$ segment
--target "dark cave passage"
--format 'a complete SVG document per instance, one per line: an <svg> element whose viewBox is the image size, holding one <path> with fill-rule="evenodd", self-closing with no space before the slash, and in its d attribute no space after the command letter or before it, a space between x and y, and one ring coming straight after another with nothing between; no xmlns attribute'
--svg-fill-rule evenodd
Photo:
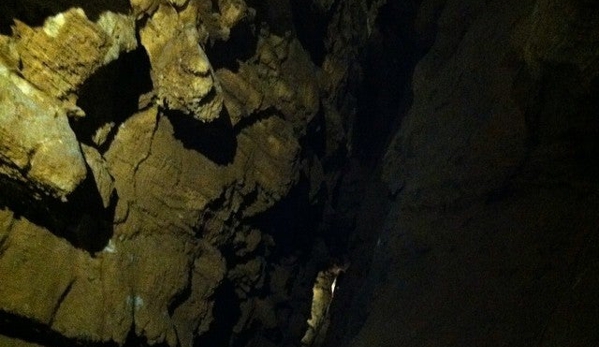
<svg viewBox="0 0 599 347"><path fill-rule="evenodd" d="M328 25L340 2L339 0L333 2L329 8L323 8L315 3L310 3L308 6L304 1L298 0L291 0L292 17L297 37L304 47L309 53L315 65L321 66L327 53L325 47L325 38L327 33Z"/></svg>
<svg viewBox="0 0 599 347"><path fill-rule="evenodd" d="M417 33L414 25L420 1L389 1L380 8L371 36L361 56L364 77L357 95L357 112L352 140L352 147L357 158L372 163L378 159L386 148L391 138L399 129L402 119L408 111L412 101L412 74L417 63L426 53L432 44L431 40Z"/></svg>
<svg viewBox="0 0 599 347"><path fill-rule="evenodd" d="M223 346L236 347L240 345L233 344L233 329L241 313L239 306L240 301L235 291L234 285L229 281L225 281L219 288L217 292L214 296L214 302L215 308L213 321L208 332L195 339L194 344L195 347L210 346Z"/></svg>

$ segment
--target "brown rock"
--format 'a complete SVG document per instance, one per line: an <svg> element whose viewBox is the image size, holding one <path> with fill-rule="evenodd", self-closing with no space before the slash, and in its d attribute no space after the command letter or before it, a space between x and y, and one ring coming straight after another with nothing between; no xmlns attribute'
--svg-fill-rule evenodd
<svg viewBox="0 0 599 347"><path fill-rule="evenodd" d="M82 145L82 147L85 159L90 168L103 203L104 208L108 208L110 203L111 198L114 191L114 181L108 170L106 161L96 149L90 146Z"/></svg>
<svg viewBox="0 0 599 347"><path fill-rule="evenodd" d="M127 51L134 49L136 45L135 36L133 32L134 24L132 20L124 16L109 13L105 13L99 20L97 24L88 20L83 10L76 8L49 18L43 28L31 28L21 22L17 22L13 32L17 38L16 49L20 57L22 64L20 71L25 78L38 88L53 97L64 99L70 97L89 76L101 66L115 59L122 50Z"/></svg>
<svg viewBox="0 0 599 347"><path fill-rule="evenodd" d="M69 126L65 111L58 104L24 80L5 70L0 72L0 101L0 169L0 173L12 179L26 184L37 194L41 193L63 199L76 188L86 176L86 169L78 142Z"/></svg>
<svg viewBox="0 0 599 347"><path fill-rule="evenodd" d="M144 26L140 33L142 43L148 53L152 67L152 79L154 83L159 104L171 110L175 110L191 116L203 122L208 122L217 118L220 114L223 102L219 82L216 80L209 61L200 45L200 35L195 27L187 25L181 21L179 15L172 7L162 5L149 21L149 25Z"/></svg>

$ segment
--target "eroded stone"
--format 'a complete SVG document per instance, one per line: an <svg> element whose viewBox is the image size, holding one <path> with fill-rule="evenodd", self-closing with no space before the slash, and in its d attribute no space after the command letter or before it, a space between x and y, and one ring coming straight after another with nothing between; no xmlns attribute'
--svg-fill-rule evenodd
<svg viewBox="0 0 599 347"><path fill-rule="evenodd" d="M76 188L81 181L86 177L86 167L75 135L69 126L65 111L51 99L24 80L5 69L0 71L0 123L0 173L30 186L34 191L63 199Z"/></svg>
<svg viewBox="0 0 599 347"><path fill-rule="evenodd" d="M140 31L141 41L149 55L152 66L152 76L159 104L168 109L181 112L202 121L207 122L216 119L220 114L223 102L219 83L215 77L210 64L200 44L200 34L195 26L188 25L181 21L180 17L173 7L161 6L149 21L147 25Z"/></svg>

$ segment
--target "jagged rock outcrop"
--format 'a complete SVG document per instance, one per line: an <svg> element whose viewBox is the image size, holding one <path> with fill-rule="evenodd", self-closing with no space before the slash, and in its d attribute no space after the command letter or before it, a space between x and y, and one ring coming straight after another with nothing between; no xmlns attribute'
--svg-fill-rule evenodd
<svg viewBox="0 0 599 347"><path fill-rule="evenodd" d="M75 105L76 97L74 93L88 77L100 67L117 58L120 52L134 49L137 44L135 39L134 22L131 18L110 12L103 13L96 23L89 21L82 9L72 9L47 19L42 27L32 28L19 21L14 22L13 37L3 37L0 59L3 91L2 130L3 166L2 171L5 175L29 185L36 191L64 199L79 185L86 175L83 157L74 133L68 126L67 116L84 116L83 111Z"/></svg>
<svg viewBox="0 0 599 347"><path fill-rule="evenodd" d="M141 42L148 54L152 68L151 75L159 105L168 109L182 112L202 121L211 121L218 117L222 108L222 97L218 81L214 78L212 68L208 59L200 44L204 43L201 37L207 38L207 33L200 33L195 23L199 20L197 2L193 2L186 8L180 11L168 4L160 5L148 20L148 22L140 31Z"/></svg>
<svg viewBox="0 0 599 347"><path fill-rule="evenodd" d="M85 163L75 135L69 126L66 113L59 103L38 90L25 80L17 76L6 68L2 66L0 73L0 84L2 88L0 92L0 111L3 115L0 119L0 172L3 176L20 183L29 185L33 194L46 194L63 199L76 188L86 176Z"/></svg>
<svg viewBox="0 0 599 347"><path fill-rule="evenodd" d="M4 0L0 4L0 346L290 346L307 345L355 346L594 346L599 343L596 328L597 256L599 123L596 117L599 69L599 18L595 2L580 0L475 1L471 0L309 0L181 0L81 1Z"/></svg>
<svg viewBox="0 0 599 347"><path fill-rule="evenodd" d="M265 5L229 1L132 1L128 7L116 1L95 4L68 0L49 5L34 1L4 3L0 42L2 101L0 108L0 214L0 334L2 343L47 346L92 344L188 346L230 344L291 345L301 339L309 317L311 283L328 255L324 246L312 260L306 259L316 241L317 219L328 196L332 196L347 137L342 112L338 107L357 86L357 80L346 82L358 67L344 68L359 53L350 38L336 45L338 50L351 53L333 54L335 71L315 65L295 30L290 3L275 9L279 2ZM289 213L278 205L305 204L310 213L299 210L289 214L294 223L282 220ZM351 30L351 20L335 18L337 32ZM353 17L367 12L359 1L352 5ZM322 8L332 14L338 10L331 3ZM324 150L317 144L333 137ZM281 219L278 223L265 222L270 218Z"/></svg>

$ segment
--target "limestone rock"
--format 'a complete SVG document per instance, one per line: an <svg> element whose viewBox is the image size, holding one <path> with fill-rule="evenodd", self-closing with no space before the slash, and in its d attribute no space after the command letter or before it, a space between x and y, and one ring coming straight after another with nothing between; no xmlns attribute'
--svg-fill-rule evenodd
<svg viewBox="0 0 599 347"><path fill-rule="evenodd" d="M158 8L161 0L129 0L134 13L138 17L145 15L152 15Z"/></svg>
<svg viewBox="0 0 599 347"><path fill-rule="evenodd" d="M249 216L266 209L284 196L296 181L299 173L298 146L287 123L274 116L260 121L242 131L236 138L237 149L232 154L232 165L221 166L213 162L207 157L185 148L183 143L173 138L173 133L190 130L175 128L166 116L157 116L155 108L131 118L123 124L106 156L110 171L114 178L117 191L120 198L117 208L117 220L130 219L130 223L155 225L149 230L167 228L190 234L195 226L208 222L204 218L210 215L206 210L214 200L220 199L223 192L235 186L236 181L242 181L242 185L231 192L231 210L223 209L219 219L226 220L231 213L242 213ZM256 194L254 199L243 203L243 196ZM213 229L205 225L206 232L223 232L219 228ZM134 147L137 155L134 159L127 153ZM168 176L157 175L158 169L168 171ZM188 169L182 171L183 162ZM128 230L137 229L129 225Z"/></svg>
<svg viewBox="0 0 599 347"><path fill-rule="evenodd" d="M0 288L0 310L18 316L24 316L45 324L50 324L55 318L62 297L70 291L75 279L73 272L68 270L75 266L78 251L69 246L67 242L56 237L43 228L17 217L11 212L3 208L0 212L0 274L2 274L2 284ZM64 271L55 271L59 269Z"/></svg>
<svg viewBox="0 0 599 347"><path fill-rule="evenodd" d="M48 19L43 28L31 28L23 23L17 21L14 31L17 38L15 46L23 66L19 71L26 79L38 88L53 97L64 99L69 98L86 79L101 66L117 58L120 52L134 49L137 45L135 38L133 18L107 12L101 16L97 24L88 20L83 9L75 8Z"/></svg>
<svg viewBox="0 0 599 347"><path fill-rule="evenodd" d="M108 170L106 162L100 153L94 148L83 144L82 147L85 159L90 168L103 203L104 208L108 208L110 204L110 200L114 191L114 181Z"/></svg>
<svg viewBox="0 0 599 347"><path fill-rule="evenodd" d="M181 21L179 15L173 8L162 5L150 20L150 24L145 26L140 33L142 43L148 53L152 67L152 79L154 83L159 104L168 109L182 112L207 123L219 117L222 106L222 97L219 84L215 77L208 59L199 44L200 36L196 27L188 25Z"/></svg>
<svg viewBox="0 0 599 347"><path fill-rule="evenodd" d="M169 4L170 3L174 6L179 8L184 6L190 1L188 0L169 0Z"/></svg>
<svg viewBox="0 0 599 347"><path fill-rule="evenodd" d="M41 193L64 199L71 193L86 176L86 167L75 135L69 126L66 113L56 102L27 82L0 65L0 97L1 101L0 106L0 173L30 186L35 193Z"/></svg>
<svg viewBox="0 0 599 347"><path fill-rule="evenodd" d="M0 214L0 284L0 312L11 321L22 318L47 334L77 344L140 344L190 347L213 337L219 329L221 313L238 304L243 314L233 323L232 339L246 335L268 344L262 330L293 328L293 337L300 340L310 300L302 295L315 269L304 271L302 261L279 258L281 235L302 238L310 248L314 213L296 225L270 227L264 222L287 204L315 198L319 189L306 190L307 174L318 187L335 169L325 165L326 154L308 148L306 136L323 137L318 127L327 128L320 116L322 86L318 80L319 70L293 33L289 3L272 1L267 5L283 5L265 12L260 3L251 8L242 0L196 1L131 1L131 12L91 11L113 2L64 9L71 2L59 1L39 13L55 13L39 27L26 18L15 25L13 37L0 36L1 82L7 86L0 91L0 173L11 180L32 187L35 191L62 198L75 191L70 202L36 206L42 213L27 211L21 217L14 214L21 206L12 195L1 198L8 206ZM99 98L82 96L115 86L110 81L138 78L137 69L151 76L153 84L118 95L113 90ZM84 115L77 105L79 95L81 104L95 102L86 118L70 127L66 116ZM215 53L217 43L226 50L238 67L221 62ZM138 36L150 62L138 55L120 55L138 46ZM279 261L284 262L284 284L271 274ZM239 52L239 35L247 39L247 52ZM325 102L333 114L337 108L334 96ZM85 245L78 237L94 240L94 249ZM279 29L260 22L265 17ZM39 6L41 1L31 0L26 5ZM128 63L108 65L117 58ZM85 177L87 164L93 177Z"/></svg>
<svg viewBox="0 0 599 347"><path fill-rule="evenodd" d="M240 120L249 116L260 108L264 96L248 81L238 74L226 69L219 69L216 73L223 89L224 100L224 104L231 118L232 125L236 125Z"/></svg>
<svg viewBox="0 0 599 347"><path fill-rule="evenodd" d="M248 9L247 5L244 1L234 0L219 0L218 5L220 12L220 21L223 27L228 28L232 28L238 24L241 20L248 16Z"/></svg>
<svg viewBox="0 0 599 347"><path fill-rule="evenodd" d="M14 338L7 337L2 335L0 335L0 345L6 346L17 347L42 347L44 346L34 343L25 342L25 341Z"/></svg>

